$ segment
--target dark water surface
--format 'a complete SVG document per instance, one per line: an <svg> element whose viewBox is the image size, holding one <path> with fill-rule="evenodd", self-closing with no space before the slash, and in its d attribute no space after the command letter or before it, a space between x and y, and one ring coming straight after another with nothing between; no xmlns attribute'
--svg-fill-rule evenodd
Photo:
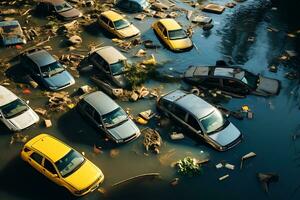
<svg viewBox="0 0 300 200"><path fill-rule="evenodd" d="M293 141L291 136L300 129L299 97L300 93L298 81L292 81L284 78L284 74L293 68L298 69L297 61L280 63L277 58L287 50L297 49L299 39L290 38L285 35L300 29L299 19L288 17L286 9L292 9L293 5L287 6L281 2L274 2L279 6L276 11L269 2L261 0L249 0L231 9L226 9L222 15L208 14L214 21L214 28L209 32L204 33L200 26L194 29L193 41L198 48L186 53L173 53L164 48L160 48L156 51L148 50L149 56L152 52L159 62L164 64L159 68L159 72L177 75L177 72L182 72L190 65L199 65L214 64L216 60L230 57L234 63L240 64L250 71L281 80L282 88L279 96L268 98L249 96L244 99L234 99L222 105L230 109L237 110L244 104L248 105L254 113L254 118L241 120L230 119L241 131L244 135L244 141L234 148L226 152L217 152L200 141L188 137L180 141L173 141L169 139L168 134L171 130L178 130L174 125L160 130L164 141L160 155L144 155L143 137L125 145L115 146L105 141L75 110L51 115L53 126L47 129L42 124L24 131L30 138L41 132L50 133L85 154L92 161L101 168L105 176L105 181L102 186L108 192L104 195L96 191L78 199L216 199L300 199L300 140ZM49 181L26 164L20 159L19 154L22 144L9 144L11 135L1 124L0 145L0 200L38 199L76 199L67 192ZM169 164L188 155L198 158L210 158L210 163L203 165L203 174L193 177L181 177ZM274 172L279 174L279 182L270 184L269 193L264 192L255 174L259 172ZM99 31L95 32L88 29L81 34L84 41L83 47L92 41L108 45L115 45ZM155 109L155 100L141 100L135 103L129 102L119 102L125 108L130 107L133 115L148 109ZM159 42L149 25L156 19L146 18L145 22L131 19L141 31L143 40L150 39L159 44ZM16 89L11 86L14 91L25 99L30 100L30 105L35 108L44 104L47 100L41 93L40 89L32 90L33 95L23 95L21 89ZM110 187L118 182L131 177L150 172L160 173L161 179L152 179L140 180L114 188ZM149 87L162 87L164 92L180 87L181 82L169 83L162 83L154 80L150 80L145 84ZM239 170L240 157L251 151L255 152L258 156L245 162L243 170ZM93 84L88 80L89 76L82 73L76 85L66 90L71 93L84 83ZM51 53L59 55L66 51L58 46L63 38L59 37L49 44L55 49ZM236 169L232 171L225 169L216 169L214 164L225 161L235 165ZM4 58L16 54L15 50L1 48L0 57ZM141 47L137 47L125 54L129 59L140 60L132 56ZM93 148L94 144L102 146L103 154L93 154ZM273 64L279 65L279 69L277 73L268 72L268 67ZM118 149L120 153L117 157L111 158L109 154L111 149ZM179 184L173 188L169 183L174 177L179 177ZM186 28L188 24L184 13L178 19ZM45 20L34 18L36 24L46 24ZM267 27L275 27L280 32L268 32ZM218 178L229 173L229 178L220 182ZM180 6L192 10L187 4L176 1ZM156 122L152 121L148 126L156 128ZM249 42L248 37L255 37L254 42ZM222 0L214 1L223 4ZM129 19L134 17L128 14Z"/></svg>

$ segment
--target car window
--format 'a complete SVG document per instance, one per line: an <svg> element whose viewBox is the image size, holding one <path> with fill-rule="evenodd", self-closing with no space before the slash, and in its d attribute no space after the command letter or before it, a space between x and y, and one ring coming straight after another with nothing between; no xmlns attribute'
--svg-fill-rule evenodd
<svg viewBox="0 0 300 200"><path fill-rule="evenodd" d="M200 130L200 126L197 120L191 115L189 115L188 118L187 123L196 130L199 131Z"/></svg>
<svg viewBox="0 0 300 200"><path fill-rule="evenodd" d="M208 78L204 81L202 82L208 84L210 85L213 86L220 86L220 79L218 78Z"/></svg>
<svg viewBox="0 0 300 200"><path fill-rule="evenodd" d="M30 156L34 161L41 165L42 163L43 157L37 153L35 152L33 152Z"/></svg>
<svg viewBox="0 0 300 200"><path fill-rule="evenodd" d="M162 31L165 29L163 25L159 22L157 24L158 28Z"/></svg>
<svg viewBox="0 0 300 200"><path fill-rule="evenodd" d="M93 116L94 108L90 105L87 103L85 107L85 109L86 113L92 117Z"/></svg>
<svg viewBox="0 0 300 200"><path fill-rule="evenodd" d="M101 21L102 21L106 24L108 24L109 20L104 16L102 16L104 15L100 16Z"/></svg>
<svg viewBox="0 0 300 200"><path fill-rule="evenodd" d="M49 172L53 174L57 174L57 172L54 167L53 165L49 160L45 159L44 162L44 168L49 171Z"/></svg>
<svg viewBox="0 0 300 200"><path fill-rule="evenodd" d="M167 37L168 35L167 30L165 28L163 31L163 35Z"/></svg>
<svg viewBox="0 0 300 200"><path fill-rule="evenodd" d="M109 20L108 22L108 26L112 28L114 28L114 26L113 22Z"/></svg>
<svg viewBox="0 0 300 200"><path fill-rule="evenodd" d="M31 71L37 74L40 74L40 71L38 67L33 61L26 57L25 57L23 61L27 68Z"/></svg>
<svg viewBox="0 0 300 200"><path fill-rule="evenodd" d="M223 79L223 86L227 88L229 88L235 91L244 89L244 85L238 81L236 80L227 79Z"/></svg>
<svg viewBox="0 0 300 200"><path fill-rule="evenodd" d="M136 11L140 10L140 6L135 2L131 2L130 8L131 6L132 10Z"/></svg>
<svg viewBox="0 0 300 200"><path fill-rule="evenodd" d="M100 115L96 110L94 113L94 120L99 124L101 124L101 119Z"/></svg>
<svg viewBox="0 0 300 200"><path fill-rule="evenodd" d="M185 111L180 107L174 104L169 104L168 107L173 114L177 117L178 117L183 120L185 120L186 112L187 111Z"/></svg>

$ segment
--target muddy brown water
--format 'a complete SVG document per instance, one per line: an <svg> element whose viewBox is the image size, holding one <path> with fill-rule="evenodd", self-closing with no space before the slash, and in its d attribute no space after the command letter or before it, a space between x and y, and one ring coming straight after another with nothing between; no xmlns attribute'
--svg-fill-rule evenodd
<svg viewBox="0 0 300 200"><path fill-rule="evenodd" d="M243 105L248 105L254 113L254 118L241 120L230 119L241 131L244 135L244 141L234 148L226 152L217 152L199 140L187 136L181 141L171 141L168 135L172 130L182 131L174 124L159 129L164 142L159 155L155 155L150 152L146 152L142 144L143 136L134 141L127 144L117 146L104 140L100 132L92 127L73 109L66 112L51 114L52 128L44 128L43 122L22 132L31 138L42 132L48 133L55 136L75 148L100 167L105 175L105 182L100 186L107 190L105 196L97 191L80 198L81 199L233 199L300 199L300 193L299 169L300 163L300 140L292 140L292 135L300 129L299 94L299 85L297 81L292 81L284 78L284 74L296 66L293 62L283 63L277 62L277 58L287 49L292 50L294 46L294 39L286 37L286 32L290 32L300 28L294 24L290 26L281 18L280 10L272 10L269 4L265 1L248 0L232 9L227 8L222 15L208 14L214 20L214 27L210 32L205 32L199 27L194 28L193 40L198 49L183 53L173 53L163 47L156 50L147 50L147 55L154 54L158 61L164 64L158 69L161 74L171 74L175 76L182 72L190 65L199 65L214 64L216 60L231 57L233 62L244 66L248 70L281 80L282 88L278 96L267 98L252 96L242 99L233 99L222 106L236 111ZM1 123L0 132L0 199L10 200L33 199L76 199L67 192L49 181L30 167L20 159L19 154L22 144L18 143L10 144L11 134ZM177 174L176 169L170 167L171 163L186 156L191 156L199 159L210 158L210 163L203 165L202 175L192 177L183 177ZM92 42L117 46L99 30L92 26L88 26L81 34L83 41L82 48L86 48ZM31 95L22 94L22 89L12 84L8 87L25 99L30 101L30 105L34 108L43 106L47 100L40 89L31 89ZM143 40L149 39L159 44L160 43L149 26L155 19L147 18L143 21L133 20L134 15L126 14L141 31ZM155 109L155 100L147 99L136 102L119 102L123 108L130 108L133 115L148 109ZM269 193L265 193L256 177L257 172L274 172L279 174L279 182L270 184ZM163 92L181 87L181 82L158 82L150 78L145 84L148 87L161 87ZM139 180L115 187L110 187L116 183L134 176L152 172L160 174L160 178ZM72 93L82 85L86 84L93 85L89 79L90 73L83 73L76 80L76 85L65 90ZM59 36L49 42L53 49L52 53L58 55L69 52L61 46L63 38ZM245 162L243 170L239 170L240 158L245 154L252 151L258 156ZM0 58L17 55L15 48L0 48ZM216 169L215 165L222 161L236 165L235 171L224 169ZM130 59L134 61L142 60L132 56L141 48L139 46L124 54ZM270 73L267 67L275 63L279 65L278 73ZM33 22L40 26L48 21L34 16ZM103 153L97 154L93 152L93 145L102 146ZM180 177L179 184L174 187L170 186L169 182L176 177ZM184 13L178 19L186 28L188 23ZM116 149L120 152L115 158L111 158L110 153L111 149ZM267 31L267 27L275 27L281 31L275 33ZM157 122L153 119L147 126L157 129ZM229 178L220 182L218 178L229 173ZM192 10L188 5L176 1L179 6ZM255 37L254 43L248 41L248 37ZM6 77L1 73L2 80ZM215 2L224 3L220 0Z"/></svg>

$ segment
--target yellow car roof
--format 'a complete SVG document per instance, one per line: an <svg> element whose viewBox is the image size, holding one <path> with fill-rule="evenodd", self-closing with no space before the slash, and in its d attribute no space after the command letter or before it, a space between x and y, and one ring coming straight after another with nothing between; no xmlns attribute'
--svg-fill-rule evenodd
<svg viewBox="0 0 300 200"><path fill-rule="evenodd" d="M160 19L159 22L161 22L166 29L169 30L175 30L182 29L182 27L178 24L179 23L174 20L175 19L170 19L169 18L165 19Z"/></svg>
<svg viewBox="0 0 300 200"><path fill-rule="evenodd" d="M55 138L47 134L40 134L29 141L24 145L32 148L36 150L48 158L53 162L55 162L57 161L66 155L71 149L71 148L62 142Z"/></svg>
<svg viewBox="0 0 300 200"><path fill-rule="evenodd" d="M123 19L123 18L124 17L119 14L113 11L106 11L100 14L106 17L112 21L114 21L118 20Z"/></svg>

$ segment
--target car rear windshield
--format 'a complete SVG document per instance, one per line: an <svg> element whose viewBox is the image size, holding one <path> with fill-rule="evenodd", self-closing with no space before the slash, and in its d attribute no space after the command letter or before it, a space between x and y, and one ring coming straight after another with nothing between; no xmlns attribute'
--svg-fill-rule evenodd
<svg viewBox="0 0 300 200"><path fill-rule="evenodd" d="M54 6L56 11L59 12L64 12L69 10L73 8L71 5L66 2L61 3L63 4L56 5Z"/></svg>
<svg viewBox="0 0 300 200"><path fill-rule="evenodd" d="M209 134L221 129L224 125L225 125L226 121L223 116L219 110L215 110L207 116L201 119L201 123L207 134Z"/></svg>
<svg viewBox="0 0 300 200"><path fill-rule="evenodd" d="M123 19L118 20L113 22L116 29L118 30L128 27L130 24L127 20Z"/></svg>
<svg viewBox="0 0 300 200"><path fill-rule="evenodd" d="M112 127L117 125L127 120L128 119L127 115L124 110L120 107L116 109L111 112L106 114L102 116L103 120L104 123L106 127Z"/></svg>
<svg viewBox="0 0 300 200"><path fill-rule="evenodd" d="M66 177L74 172L84 163L85 159L81 154L76 151L72 149L61 159L56 162L55 164L59 171L62 177Z"/></svg>
<svg viewBox="0 0 300 200"><path fill-rule="evenodd" d="M171 40L183 39L187 37L186 32L182 29L177 29L179 30L174 30L168 31L169 37Z"/></svg>
<svg viewBox="0 0 300 200"><path fill-rule="evenodd" d="M19 115L28 110L28 106L22 101L19 99L17 99L1 107L1 110L4 117L9 119L10 118L15 117L13 116Z"/></svg>
<svg viewBox="0 0 300 200"><path fill-rule="evenodd" d="M62 65L58 62L54 62L54 63L49 64L41 67L41 72L44 77L50 77L56 74L60 73L65 70Z"/></svg>
<svg viewBox="0 0 300 200"><path fill-rule="evenodd" d="M113 75L117 75L123 73L125 69L125 61L123 60L121 60L117 62L110 65L111 66L111 70Z"/></svg>

